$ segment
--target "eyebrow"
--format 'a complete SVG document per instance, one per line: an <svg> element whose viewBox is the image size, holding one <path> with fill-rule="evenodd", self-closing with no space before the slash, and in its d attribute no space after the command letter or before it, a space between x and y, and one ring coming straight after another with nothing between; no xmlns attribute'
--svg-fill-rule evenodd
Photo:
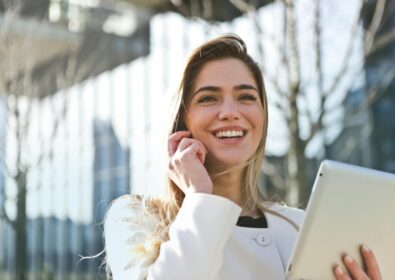
<svg viewBox="0 0 395 280"><path fill-rule="evenodd" d="M253 86L249 84L240 84L242 85L235 86L234 89L237 90L246 90L244 89L254 90L258 92L258 89Z"/></svg>
<svg viewBox="0 0 395 280"><path fill-rule="evenodd" d="M214 86L204 86L198 89L198 90L194 92L193 96L202 91L220 91L220 87ZM232 89L237 90L244 90L248 89L250 90L254 90L258 92L258 89L255 87L249 84L241 84L236 86Z"/></svg>

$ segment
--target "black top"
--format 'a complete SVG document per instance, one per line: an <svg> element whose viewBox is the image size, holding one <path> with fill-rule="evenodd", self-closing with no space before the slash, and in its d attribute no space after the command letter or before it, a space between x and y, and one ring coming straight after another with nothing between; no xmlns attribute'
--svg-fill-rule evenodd
<svg viewBox="0 0 395 280"><path fill-rule="evenodd" d="M260 216L262 217L255 218L248 216L240 216L237 222L237 226L243 227L258 228L267 228L267 222L265 216Z"/></svg>

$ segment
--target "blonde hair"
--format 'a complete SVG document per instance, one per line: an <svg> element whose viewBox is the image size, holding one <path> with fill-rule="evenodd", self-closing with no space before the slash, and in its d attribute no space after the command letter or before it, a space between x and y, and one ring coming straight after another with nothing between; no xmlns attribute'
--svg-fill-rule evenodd
<svg viewBox="0 0 395 280"><path fill-rule="evenodd" d="M247 66L255 80L257 85L261 103L263 107L264 111L263 133L258 148L250 159L241 166L236 166L235 168L245 167L244 178L245 176L245 186L244 190L245 204L241 206L247 211L255 208L257 204L265 201L264 197L258 187L258 182L263 159L268 125L268 118L267 101L263 78L260 68L247 52L247 48L243 40L235 34L227 34L208 41L194 50L191 54L186 64L176 97L173 106L174 106L170 129L168 135L169 136L177 131L186 130L184 121L186 100L192 89L194 82L204 65L211 61L227 58L235 58L241 61ZM176 209L180 207L183 201L184 195L177 185L168 178L167 187L168 200ZM215 175L220 176L232 171L233 168Z"/></svg>
<svg viewBox="0 0 395 280"><path fill-rule="evenodd" d="M247 52L247 48L243 40L236 35L230 34L215 38L205 43L194 50L187 61L177 93L173 101L173 105L169 131L168 136L180 130L186 130L184 119L186 111L186 100L192 89L194 82L204 65L211 61L227 58L236 58L243 62L251 72L257 84L260 100L264 110L264 120L262 138L255 152L247 162L234 168L245 167L244 178L245 186L243 195L245 203L241 207L246 211L250 211L258 207L263 213L270 204L263 195L259 187L259 177L263 159L268 125L268 118L267 101L263 78L260 68ZM158 214L161 222L157 227L158 235L165 236L158 231L167 232L169 227L174 220L181 206L185 196L179 187L169 178L167 178L167 187L166 198L163 200L152 200L149 206L150 210ZM214 175L215 176L221 176L232 171L233 168Z"/></svg>
<svg viewBox="0 0 395 280"><path fill-rule="evenodd" d="M205 43L194 50L190 56L186 64L178 91L173 102L173 114L171 117L170 128L168 132L168 136L180 130L186 130L184 119L186 111L186 98L191 91L195 80L205 64L211 61L227 58L235 58L240 60L247 66L254 78L257 85L261 103L263 107L264 114L263 131L261 140L256 150L249 160L240 166L234 167L213 176L221 176L234 170L234 168L244 168L244 175L245 188L243 188L244 205L241 206L246 212L258 208L262 213L267 212L285 219L297 229L296 224L287 218L268 208L273 204L266 200L259 186L259 177L264 154L268 123L268 110L266 94L264 83L261 71L259 67L249 55L245 44L241 38L236 35L231 34L218 37ZM160 244L168 240L168 234L169 228L176 216L183 202L185 195L177 185L168 177L167 180L167 194L164 199L138 198L141 203L141 206L147 218L154 216L157 222L155 226L147 236L154 237L153 245L150 253L146 249L136 246L136 253L144 252L151 261L155 260L159 253Z"/></svg>

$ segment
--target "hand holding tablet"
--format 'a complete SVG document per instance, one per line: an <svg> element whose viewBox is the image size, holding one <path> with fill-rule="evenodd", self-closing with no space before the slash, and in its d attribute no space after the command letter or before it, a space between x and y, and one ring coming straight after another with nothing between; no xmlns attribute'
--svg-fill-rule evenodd
<svg viewBox="0 0 395 280"><path fill-rule="evenodd" d="M366 271L366 266L375 266L374 258L376 259L381 271L382 279L395 279L395 263L394 259L395 245L395 175L388 173L332 161L324 161L321 165L316 178L311 196L307 207L304 221L287 268L287 279L309 279L318 280L335 279L334 269L339 265L345 273L342 279L367 279L352 274L362 275L361 271ZM366 244L374 254L366 254L360 251L361 244ZM351 257L353 261L347 264L346 259L346 254ZM367 272L373 273L371 279L379 279L376 272ZM340 270L338 269L336 275L340 275Z"/></svg>
<svg viewBox="0 0 395 280"><path fill-rule="evenodd" d="M342 258L344 265L348 270L343 269L339 264L334 267L334 273L337 280L365 279L378 280L382 280L380 269L374 254L365 244L360 247L361 254L363 261L363 266L359 265L350 255L346 254Z"/></svg>

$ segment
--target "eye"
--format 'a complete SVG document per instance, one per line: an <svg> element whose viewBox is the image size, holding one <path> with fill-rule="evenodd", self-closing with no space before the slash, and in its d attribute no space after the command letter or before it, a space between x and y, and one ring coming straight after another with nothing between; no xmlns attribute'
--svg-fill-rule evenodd
<svg viewBox="0 0 395 280"><path fill-rule="evenodd" d="M204 96L200 98L199 98L197 102L200 103L205 103L212 102L216 101L216 98L213 96L207 95L209 96Z"/></svg>
<svg viewBox="0 0 395 280"><path fill-rule="evenodd" d="M253 101L257 100L257 98L254 94L244 93L246 94L241 94L239 98L241 100Z"/></svg>

